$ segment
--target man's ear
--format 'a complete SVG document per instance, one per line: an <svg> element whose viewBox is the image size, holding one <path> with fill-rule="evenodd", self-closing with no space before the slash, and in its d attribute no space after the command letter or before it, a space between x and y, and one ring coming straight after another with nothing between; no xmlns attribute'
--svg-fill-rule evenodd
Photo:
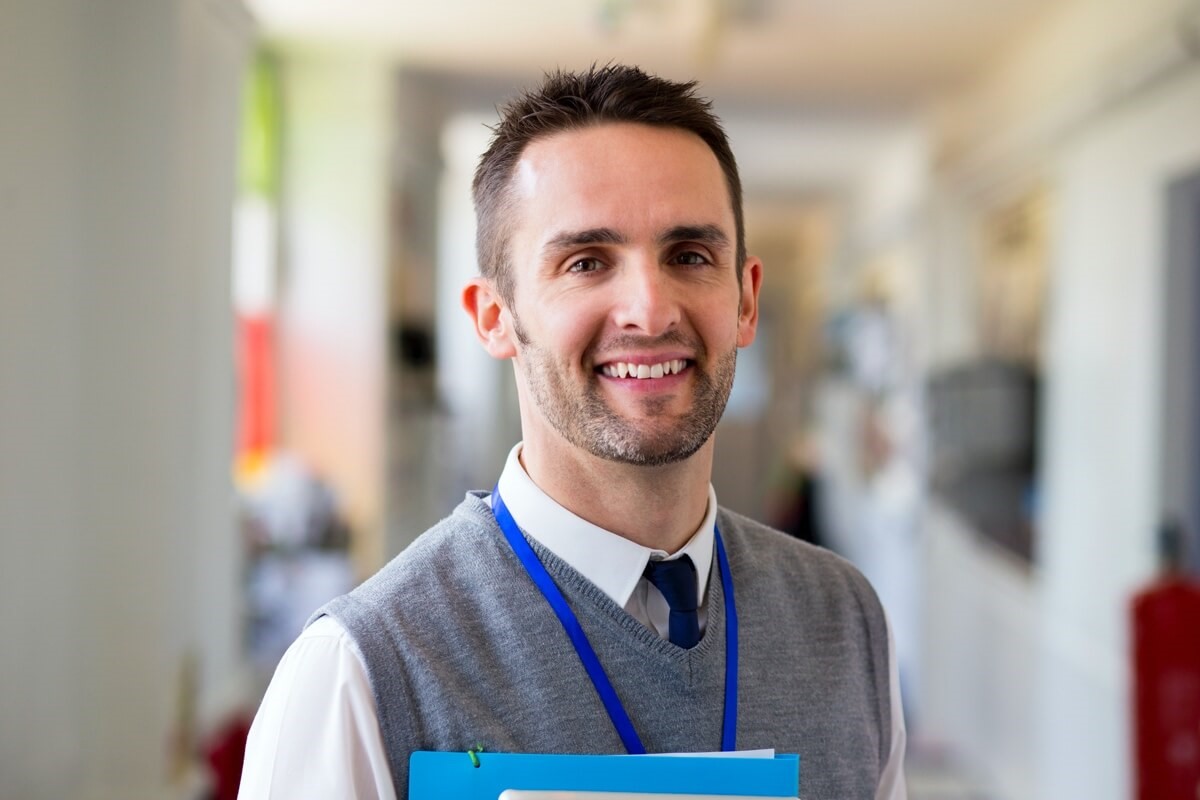
<svg viewBox="0 0 1200 800"><path fill-rule="evenodd" d="M763 265L759 258L750 255L745 262L742 275L741 298L739 308L738 333L737 342L738 347L746 347L755 340L758 319L759 297L763 276Z"/></svg>
<svg viewBox="0 0 1200 800"><path fill-rule="evenodd" d="M516 350L511 329L511 319L504 302L491 282L481 277L477 277L470 280L464 288L462 296L462 306L473 322L476 334L486 351L496 359L508 359L516 356Z"/></svg>

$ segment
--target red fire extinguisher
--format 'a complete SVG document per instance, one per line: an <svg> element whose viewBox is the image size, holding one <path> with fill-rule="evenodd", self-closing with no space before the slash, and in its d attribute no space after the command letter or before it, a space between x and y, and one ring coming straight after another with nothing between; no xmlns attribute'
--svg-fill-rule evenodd
<svg viewBox="0 0 1200 800"><path fill-rule="evenodd" d="M1132 605L1132 633L1134 672L1135 738L1137 800L1200 800L1200 582L1184 573L1183 530L1177 523L1168 522L1160 529L1161 576L1135 596Z"/></svg>

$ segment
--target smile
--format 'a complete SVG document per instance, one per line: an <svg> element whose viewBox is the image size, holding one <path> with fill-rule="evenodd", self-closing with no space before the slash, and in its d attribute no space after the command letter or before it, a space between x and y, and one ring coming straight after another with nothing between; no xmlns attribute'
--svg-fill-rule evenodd
<svg viewBox="0 0 1200 800"><path fill-rule="evenodd" d="M658 379L682 372L688 365L688 360L676 359L654 364L636 364L624 362L615 362L602 365L599 370L604 376L616 378L632 378L641 380L650 379Z"/></svg>

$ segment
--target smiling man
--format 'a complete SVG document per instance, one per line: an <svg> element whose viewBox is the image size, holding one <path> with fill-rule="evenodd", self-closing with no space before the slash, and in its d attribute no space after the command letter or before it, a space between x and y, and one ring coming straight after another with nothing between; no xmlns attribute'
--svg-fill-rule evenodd
<svg viewBox="0 0 1200 800"><path fill-rule="evenodd" d="M457 509L362 586L320 610L279 666L251 732L242 787L243 797L407 797L408 757L415 750L465 750L480 743L493 752L684 752L769 748L800 754L805 799L904 798L904 732L890 631L876 596L861 575L842 559L719 507L710 483L715 432L733 383L737 351L754 341L764 266L745 252L740 180L722 127L692 85L669 82L628 67L612 66L555 75L506 106L474 181L481 275L466 286L462 302L486 351L514 365L523 432L493 490L470 492Z"/></svg>

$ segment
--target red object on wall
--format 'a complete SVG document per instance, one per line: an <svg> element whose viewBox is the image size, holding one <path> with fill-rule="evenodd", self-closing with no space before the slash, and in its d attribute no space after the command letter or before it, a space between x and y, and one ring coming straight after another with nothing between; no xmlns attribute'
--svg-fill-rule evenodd
<svg viewBox="0 0 1200 800"><path fill-rule="evenodd" d="M273 319L268 315L239 315L237 322L237 347L239 384L237 453L242 457L262 457L274 446L276 398L274 331Z"/></svg>
<svg viewBox="0 0 1200 800"><path fill-rule="evenodd" d="M239 714L234 716L210 736L204 745L204 754L211 771L212 789L211 800L237 800L246 747L251 722L247 715Z"/></svg>
<svg viewBox="0 0 1200 800"><path fill-rule="evenodd" d="M1137 594L1132 605L1132 635L1134 654L1135 740L1137 800L1198 800L1200 796L1200 583L1179 574L1170 574Z"/></svg>

